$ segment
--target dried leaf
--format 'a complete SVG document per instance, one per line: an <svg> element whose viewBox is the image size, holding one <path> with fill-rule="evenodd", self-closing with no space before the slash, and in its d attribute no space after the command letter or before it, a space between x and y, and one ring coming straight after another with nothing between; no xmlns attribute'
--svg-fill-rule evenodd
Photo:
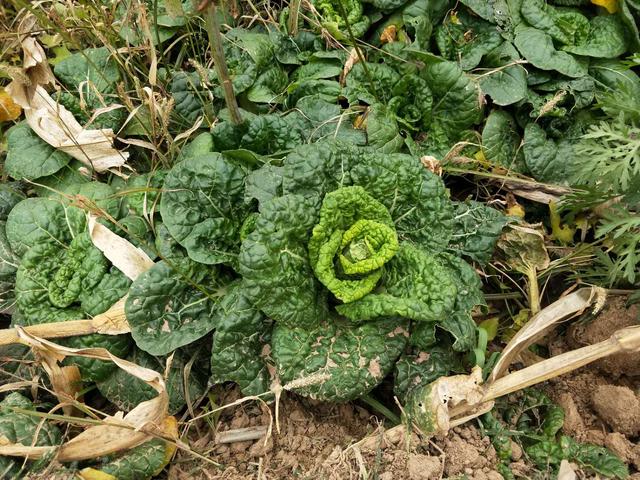
<svg viewBox="0 0 640 480"><path fill-rule="evenodd" d="M150 400L142 402L124 416L122 412L103 418L104 424L90 427L59 447L35 447L0 443L0 455L24 456L31 459L39 458L57 448L57 460L63 462L79 461L101 457L138 446L157 435L162 435L168 414L168 397L164 380L159 373L114 356L105 349L101 348L74 349L61 346L33 336L18 326L18 331L22 342L53 359L60 361L67 356L79 356L104 360L113 362L128 373L142 380L158 392L158 396Z"/></svg>
<svg viewBox="0 0 640 480"><path fill-rule="evenodd" d="M55 83L55 78L48 65L45 53L31 33L35 26L35 18L30 16L20 24L19 33L24 36L21 43L23 51L23 65L22 74L13 76L13 80L6 90L16 104L20 106L24 111L27 122L36 134L46 142L99 172L110 170L119 174L116 168L124 166L129 154L118 150L113 145L115 134L111 129L88 130L82 127L72 113L52 99L44 87Z"/></svg>
<svg viewBox="0 0 640 480"><path fill-rule="evenodd" d="M131 280L135 280L138 276L152 267L154 263L143 250L135 246L125 239L116 234L103 225L97 222L97 217L90 214L88 220L88 229L92 242L105 256L110 262Z"/></svg>
<svg viewBox="0 0 640 480"><path fill-rule="evenodd" d="M14 102L10 95L4 89L0 89L0 122L13 121L20 117L22 112L22 108Z"/></svg>
<svg viewBox="0 0 640 480"><path fill-rule="evenodd" d="M517 225L509 225L497 243L497 247L504 253L505 263L515 270L524 274L541 270L548 268L550 261L544 242L544 237L541 232L533 228Z"/></svg>
<svg viewBox="0 0 640 480"><path fill-rule="evenodd" d="M560 464L558 473L557 480L576 480L577 478L576 474L573 468L569 462L565 459L563 459Z"/></svg>

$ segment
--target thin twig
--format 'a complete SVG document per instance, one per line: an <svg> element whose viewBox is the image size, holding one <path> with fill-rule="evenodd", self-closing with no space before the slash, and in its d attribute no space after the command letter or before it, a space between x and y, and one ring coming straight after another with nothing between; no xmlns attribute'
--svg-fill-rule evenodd
<svg viewBox="0 0 640 480"><path fill-rule="evenodd" d="M222 38L220 26L217 16L215 2L210 0L206 8L206 28L210 43L215 67L219 81L222 87L227 107L229 111L232 123L238 125L242 123L242 120L230 77L222 46Z"/></svg>

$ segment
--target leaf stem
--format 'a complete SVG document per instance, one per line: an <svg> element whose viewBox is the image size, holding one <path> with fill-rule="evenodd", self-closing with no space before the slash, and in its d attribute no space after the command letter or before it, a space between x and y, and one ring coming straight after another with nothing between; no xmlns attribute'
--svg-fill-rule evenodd
<svg viewBox="0 0 640 480"><path fill-rule="evenodd" d="M215 67L219 81L222 87L227 107L229 111L232 123L237 125L242 123L242 120L230 77L222 46L222 38L220 26L216 12L215 2L212 0L207 5L205 14L206 22L206 27L212 52Z"/></svg>
<svg viewBox="0 0 640 480"><path fill-rule="evenodd" d="M395 425L397 425L401 423L400 417L376 399L370 394L365 394L358 399L363 402L377 412L381 414L391 422Z"/></svg>
<svg viewBox="0 0 640 480"><path fill-rule="evenodd" d="M342 16L346 26L349 37L352 43L358 57L358 61L361 63L365 74L370 85L371 90L376 98L376 99L380 100L376 87L361 50L355 37L352 30L350 22L343 4L342 0L338 0L337 3L340 9L340 13Z"/></svg>
<svg viewBox="0 0 640 480"><path fill-rule="evenodd" d="M529 305L531 312L532 316L537 314L540 310L540 300L539 287L536 269L533 267L529 269L527 274L528 282L528 295Z"/></svg>

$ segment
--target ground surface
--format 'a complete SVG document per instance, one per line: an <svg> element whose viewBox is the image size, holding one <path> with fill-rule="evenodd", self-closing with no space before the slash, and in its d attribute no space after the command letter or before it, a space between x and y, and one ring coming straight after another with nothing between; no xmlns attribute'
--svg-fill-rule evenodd
<svg viewBox="0 0 640 480"><path fill-rule="evenodd" d="M197 438L192 446L200 451L206 451L220 466L206 466L182 455L169 469L168 478L184 479L191 478L236 480L253 479L356 479L361 478L385 480L403 479L418 480L465 477L471 480L496 480L503 477L496 471L496 452L488 437L483 437L474 422L455 429L445 438L435 438L423 445L414 437L410 446L396 445L363 452L357 445L358 441L378 428L379 420L363 407L355 404L333 405L290 396L280 403L280 432L274 430L266 442L262 440L216 445L213 432L205 425L192 429L190 437ZM566 416L564 432L577 440L607 447L627 462L633 477L640 478L636 471L640 470L640 361L639 354L625 354L609 358L545 384L544 391L564 408ZM603 340L616 330L637 323L638 314L637 307L626 308L623 299L613 297L595 322L574 322L563 334L548 343L550 352L556 354ZM216 425L219 431L269 424L271 416L267 408L252 402L222 412ZM516 445L512 445L514 456L511 468L513 473L524 478L545 478L546 473L533 468ZM238 392L234 388L220 402L230 403L238 399ZM578 470L577 474L585 478L590 477Z"/></svg>

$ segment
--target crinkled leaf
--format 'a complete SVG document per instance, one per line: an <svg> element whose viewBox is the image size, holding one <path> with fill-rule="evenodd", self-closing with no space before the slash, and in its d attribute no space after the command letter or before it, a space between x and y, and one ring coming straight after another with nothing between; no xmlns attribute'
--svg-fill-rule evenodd
<svg viewBox="0 0 640 480"><path fill-rule="evenodd" d="M116 458L107 458L104 464L97 465L90 470L101 472L100 476L90 477L87 471L83 471L83 478L99 478L104 475L109 479L115 478L119 480L145 480L150 479L159 473L167 463L167 443L163 440L158 438L154 438L142 444L129 450L122 451Z"/></svg>
<svg viewBox="0 0 640 480"><path fill-rule="evenodd" d="M549 137L543 128L535 123L529 123L525 128L523 149L526 166L535 179L543 182L556 183L566 182L570 177L571 172L574 170L575 154L574 145L571 139L560 139L557 141Z"/></svg>
<svg viewBox="0 0 640 480"><path fill-rule="evenodd" d="M175 161L180 161L203 155L214 151L214 139L210 132L204 132L199 134L186 144L180 151Z"/></svg>
<svg viewBox="0 0 640 480"><path fill-rule="evenodd" d="M246 93L249 101L257 103L262 103L277 104L283 102L283 94L287 88L288 82L287 73L279 65L275 65L259 74L254 83Z"/></svg>
<svg viewBox="0 0 640 480"><path fill-rule="evenodd" d="M485 73L480 77L479 82L482 92L490 96L494 103L503 106L510 105L523 99L527 93L527 72L522 65L512 64L520 58L517 51L510 42L505 42L487 54L485 60L487 67L492 67L491 71Z"/></svg>
<svg viewBox="0 0 640 480"><path fill-rule="evenodd" d="M463 202L454 202L455 209L452 239L449 248L460 254L465 255L484 266L490 260L503 228L509 222L509 218L499 211L482 203L470 200Z"/></svg>
<svg viewBox="0 0 640 480"><path fill-rule="evenodd" d="M395 364L394 385L394 393L403 403L409 392L415 388L425 386L439 378L449 375L451 371L459 372L463 371L459 356L446 345L433 347L427 351L420 351L416 354L410 355L405 354L401 356Z"/></svg>
<svg viewBox="0 0 640 480"><path fill-rule="evenodd" d="M438 324L438 327L446 331L452 335L455 340L452 349L459 352L469 351L475 347L477 340L476 331L477 333L477 328L476 324L469 313L455 312L445 318L442 322Z"/></svg>
<svg viewBox="0 0 640 480"><path fill-rule="evenodd" d="M178 116L180 124L189 127L201 116L213 117L214 112L213 95L208 84L216 79L214 70L206 70L207 78L203 80L199 72L190 72L178 71L173 75L170 86L170 92L175 102L174 112Z"/></svg>
<svg viewBox="0 0 640 480"><path fill-rule="evenodd" d="M464 10L456 14L456 22L450 21L450 16L436 31L436 41L442 55L449 60L457 62L463 70L468 71L477 67L485 55L502 43L502 38L495 26L474 16L468 15Z"/></svg>
<svg viewBox="0 0 640 480"><path fill-rule="evenodd" d="M576 10L572 9L561 9L548 4L543 0L528 0L522 2L521 13L524 19L533 27L540 30L549 35L556 41L566 45L580 44L586 40L589 30L589 19Z"/></svg>
<svg viewBox="0 0 640 480"><path fill-rule="evenodd" d="M80 173L80 169L84 167L82 163L74 159L54 174L44 177L39 178L34 186L34 191L38 197L60 198L60 196L77 194L82 184L90 182L90 178Z"/></svg>
<svg viewBox="0 0 640 480"><path fill-rule="evenodd" d="M0 221L0 278L4 279L11 278L15 275L21 259L14 253L6 236L6 221Z"/></svg>
<svg viewBox="0 0 640 480"><path fill-rule="evenodd" d="M89 315L93 316L106 311L127 293L131 284L131 280L120 271L113 266L110 271L104 275L92 291L82 291L79 297L83 311Z"/></svg>
<svg viewBox="0 0 640 480"><path fill-rule="evenodd" d="M363 131L354 129L350 120L351 117L333 100L329 101L322 94L316 94L303 97L298 100L296 104L296 110L285 117L288 119L296 114L300 115L305 119L300 122L306 125L303 135L304 139L304 143L310 143L318 141L324 138L338 139L362 146L368 142Z"/></svg>
<svg viewBox="0 0 640 480"><path fill-rule="evenodd" d="M20 191L20 184L16 182L8 182L0 184L0 221L6 221L10 212L18 203L26 198L25 194Z"/></svg>
<svg viewBox="0 0 640 480"><path fill-rule="evenodd" d="M319 221L314 227L308 246L309 250L309 260L316 276L337 298L344 302L351 302L359 299L374 289L383 272L382 267L394 256L398 249L398 241L391 217L386 208L359 186L341 188L329 193L324 197L320 211Z"/></svg>
<svg viewBox="0 0 640 480"><path fill-rule="evenodd" d="M6 229L7 238L14 252L19 256L23 256L30 247L48 242L55 242L66 246L75 235L84 230L86 221L81 211L73 207L69 207L58 201L39 198L32 198L24 200L16 205L7 218Z"/></svg>
<svg viewBox="0 0 640 480"><path fill-rule="evenodd" d="M462 70L458 65L452 62L440 62L427 66L424 75L435 99L432 114L432 125L440 130L449 140L456 142L460 137L460 132L471 127L479 121L482 109L480 98L480 91L478 87Z"/></svg>
<svg viewBox="0 0 640 480"><path fill-rule="evenodd" d="M637 120L640 116L640 78L634 71L617 60L602 59L593 61L590 66L589 73L595 79L596 97L604 112L611 117L615 117L621 114L626 118Z"/></svg>
<svg viewBox="0 0 640 480"><path fill-rule="evenodd" d="M0 403L0 436L8 443L19 443L26 446L55 446L61 444L62 436L57 426L50 422L44 421L38 416L15 412L14 408L24 409L35 412L35 407L29 399L17 392L8 394ZM4 478L16 479L24 477L30 465L19 457L0 456L0 472Z"/></svg>
<svg viewBox="0 0 640 480"><path fill-rule="evenodd" d="M366 118L366 123L367 141L368 145L383 153L393 153L399 151L404 143L404 139L400 134L398 124L393 115L384 104L376 103L369 108Z"/></svg>
<svg viewBox="0 0 640 480"><path fill-rule="evenodd" d="M524 171L523 159L520 147L521 139L517 129L517 124L510 114L501 110L493 110L487 118L482 133L483 152L486 159L498 165L517 172Z"/></svg>
<svg viewBox="0 0 640 480"><path fill-rule="evenodd" d="M589 31L587 39L583 42L567 46L563 48L567 52L579 55L600 58L614 58L623 54L628 48L624 26L618 15L601 15L593 18L589 23Z"/></svg>
<svg viewBox="0 0 640 480"><path fill-rule="evenodd" d="M265 164L264 166L249 173L246 178L245 195L245 202L250 202L254 199L258 201L260 209L263 204L275 197L280 196L281 192L282 178L282 167L269 164Z"/></svg>
<svg viewBox="0 0 640 480"><path fill-rule="evenodd" d="M307 242L313 227L317 222L317 204L302 195L286 195L271 200L261 206L261 211L254 230L242 244L239 260L239 271L244 280L247 294L253 303L269 317L290 327L303 326L311 327L326 317L326 300L313 273L307 254Z"/></svg>
<svg viewBox="0 0 640 480"><path fill-rule="evenodd" d="M216 152L195 157L189 158L175 165L166 176L160 203L160 211L164 224L172 235L187 251L190 257L195 261L208 264L228 263L235 260L240 242L237 234L247 209L243 202L245 170Z"/></svg>
<svg viewBox="0 0 640 480"><path fill-rule="evenodd" d="M448 253L443 253L438 258L440 262L448 268L457 288L457 296L455 302L454 311L459 312L470 313L475 306L486 304L482 290L482 282L474 267L458 256Z"/></svg>
<svg viewBox="0 0 640 480"><path fill-rule="evenodd" d="M139 276L132 284L125 305L125 311L132 335L138 347L153 355L165 355L178 348L198 340L216 327L219 318L218 303L225 290L226 278L215 269L191 262L174 258L171 265L165 261L161 261Z"/></svg>
<svg viewBox="0 0 640 480"><path fill-rule="evenodd" d="M264 348L268 343L270 328L263 314L256 309L243 290L243 284L239 283L232 287L220 304L219 309L220 318L216 330L212 347L211 364L212 382L217 383L228 381L236 382L244 395L255 395L263 393L269 389L270 378L263 352Z"/></svg>
<svg viewBox="0 0 640 480"><path fill-rule="evenodd" d="M121 76L117 61L110 50L106 47L90 48L73 54L56 63L54 70L57 79L68 89L69 93L86 104L91 114L97 109L117 103L117 86L121 80ZM96 121L96 127L118 129L126 117L125 110L119 109L100 115ZM68 101L74 102L69 97Z"/></svg>
<svg viewBox="0 0 640 480"><path fill-rule="evenodd" d="M419 248L405 243L385 269L383 283L387 293L372 293L357 301L337 306L336 311L354 321L367 320L374 318L397 316L419 321L434 322L444 319L456 303L457 287L447 268L442 265L437 259Z"/></svg>
<svg viewBox="0 0 640 480"><path fill-rule="evenodd" d="M355 399L367 393L380 383L392 369L395 362L405 346L407 336L406 323L395 319L371 321L360 325L355 325L336 319L330 318L311 328L291 328L277 323L273 333L272 344L273 354L281 381L285 383L315 375L327 375L327 378L318 383L297 388L294 392L320 400L342 402Z"/></svg>
<svg viewBox="0 0 640 480"><path fill-rule="evenodd" d="M300 194L317 200L318 207L321 196L342 186L359 185L386 207L394 220L399 238L411 240L431 251L440 251L447 245L451 234L452 207L442 180L436 175L424 168L416 158L402 154L386 155L339 142L327 142L299 147L286 157L282 172L283 193Z"/></svg>
<svg viewBox="0 0 640 480"><path fill-rule="evenodd" d="M18 324L27 325L80 319L88 317L86 309L92 308L92 315L104 312L99 307L109 307L126 292L126 285L120 285L119 296L108 290L95 297L95 290L103 280L108 270L108 262L98 249L94 247L87 232L75 237L69 244L68 249L55 242L43 241L31 247L22 258L21 263L16 275L16 301L20 316L14 316L12 320ZM117 356L125 355L130 347L130 339L128 335L109 336L94 334L77 337L70 337L60 342L73 348L104 347ZM111 362L82 358L74 358L73 363L78 365L84 380L98 380L106 377L118 367ZM113 302L106 300L111 293Z"/></svg>
<svg viewBox="0 0 640 480"><path fill-rule="evenodd" d="M167 171L165 170L158 170L156 171L133 176L128 179L125 191L127 191L126 198L129 209L135 214L141 216L146 216L151 214L157 210L158 199Z"/></svg>

